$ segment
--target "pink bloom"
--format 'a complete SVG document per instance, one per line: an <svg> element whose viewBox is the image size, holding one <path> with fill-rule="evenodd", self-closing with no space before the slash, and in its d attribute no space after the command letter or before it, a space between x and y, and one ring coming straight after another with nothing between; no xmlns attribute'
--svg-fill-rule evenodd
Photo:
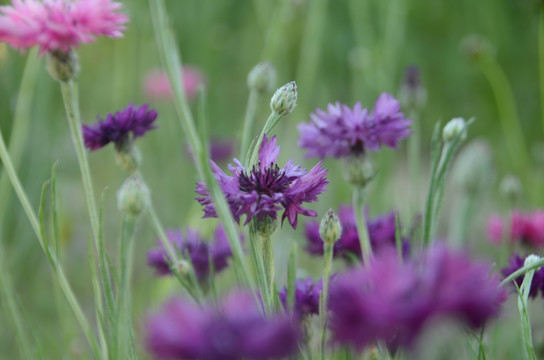
<svg viewBox="0 0 544 360"><path fill-rule="evenodd" d="M509 232L509 241L514 242L520 241L528 245L535 247L544 247L544 211L540 210L533 213L522 213L518 211L513 211L510 217ZM504 221L498 215L494 215L489 218L487 226L487 234L490 241L495 244L500 244L504 235L505 227Z"/></svg>
<svg viewBox="0 0 544 360"><path fill-rule="evenodd" d="M124 25L129 20L125 15L115 12L121 8L121 3L110 0L78 0L74 1L56 0L44 0L43 2L35 0L13 0L12 6L0 6L0 42L5 42L15 48L24 49L36 46L40 46L40 53L58 50L66 52L72 47L76 47L81 43L89 43L94 41L95 36L102 35L110 37L121 37Z"/></svg>
<svg viewBox="0 0 544 360"><path fill-rule="evenodd" d="M158 100L164 99L171 100L173 95L169 79L167 75L163 70L157 69L153 69L148 72L143 81L143 89L146 95L150 98ZM186 96L190 99L197 98L199 85L205 85L205 79L203 74L198 68L190 66L183 66L181 70L182 71L183 85Z"/></svg>
<svg viewBox="0 0 544 360"><path fill-rule="evenodd" d="M488 238L493 244L498 245L501 243L503 234L503 227L504 229L502 218L496 215L492 215L488 220L487 227L487 234Z"/></svg>

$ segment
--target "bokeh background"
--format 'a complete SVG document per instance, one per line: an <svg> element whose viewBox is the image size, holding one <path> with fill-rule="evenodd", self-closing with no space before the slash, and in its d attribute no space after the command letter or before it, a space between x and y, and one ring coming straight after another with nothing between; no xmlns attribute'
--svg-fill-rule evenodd
<svg viewBox="0 0 544 360"><path fill-rule="evenodd" d="M427 184L430 139L435 123L457 117L476 118L467 139L486 139L491 150L487 181L464 246L502 266L505 261L503 254L485 241L485 221L489 213L505 214L510 204L501 199L497 186L504 175L514 172L525 186L518 207L532 209L543 205L544 127L539 90L538 21L542 4L536 0L434 0L282 0L210 1L172 0L167 3L170 19L184 63L200 68L206 78L207 110L211 136L239 142L248 94L246 76L256 63L269 60L277 70L278 86L295 79L298 87L298 107L276 129L282 149L280 162L293 158L309 167L315 163L298 150L296 124L308 120L310 112L334 101L371 107L381 91L398 95L406 67L417 65L428 100L415 119L422 131L420 176L417 182L409 175L405 143L396 151L386 150L373 158L380 172L369 190L369 210L371 214L397 209L407 230L420 212ZM147 99L141 85L147 71L161 66L146 0L127 0L122 3L131 20L122 39L102 38L77 50L82 68L78 78L83 121L87 123L132 103L149 103L159 111L158 129L137 142L143 154L143 173L164 224L170 227L198 226L210 234L213 222L200 220L202 212L194 197L195 173L172 102ZM21 139L24 150L18 171L36 209L43 184L50 178L52 164L57 163L57 182L63 261L76 292L92 315L92 299L86 246L90 231L76 157L71 142L58 85L48 74L40 57L18 52L0 43L0 124L5 140L9 142L22 74L27 61L38 62L34 96L27 109L31 118L29 128ZM19 297L29 328L46 359L84 358L85 343L68 308L53 281L48 264L13 193L9 192L0 226L4 262ZM145 263L145 251L154 245L154 235L147 221L142 221L137 237L133 303L136 328L139 334L143 315L179 288L167 279L156 280ZM126 175L115 165L113 148L108 148L90 155L96 194L104 193L104 223L108 250L114 259L121 225L115 195ZM342 178L340 163L325 161L330 173L329 190L314 207L320 213L350 201L350 193ZM0 311L0 357L13 359L18 356L8 316ZM460 190L449 181L438 236L447 237ZM295 231L284 228L274 246L280 263L288 252L291 240L303 244L303 226ZM489 354L505 359L516 359L516 329L510 329L512 336ZM319 268L319 261L300 252L301 275ZM257 120L258 128L268 116L269 93L261 98ZM232 283L232 273L220 275L225 287ZM535 338L543 334L543 324L536 322ZM283 286L284 270L278 268L278 283ZM455 352L456 359L466 356L466 349ZM521 129L521 140L511 129Z"/></svg>

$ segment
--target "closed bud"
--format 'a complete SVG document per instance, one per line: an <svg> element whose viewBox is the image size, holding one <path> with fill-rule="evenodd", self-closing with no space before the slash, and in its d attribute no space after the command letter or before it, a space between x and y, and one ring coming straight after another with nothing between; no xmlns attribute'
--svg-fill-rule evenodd
<svg viewBox="0 0 544 360"><path fill-rule="evenodd" d="M77 54L71 49L66 52L59 50L55 50L48 53L47 58L47 69L50 75L56 80L62 82L66 82L70 80L75 76L76 76L79 70L79 66Z"/></svg>
<svg viewBox="0 0 544 360"><path fill-rule="evenodd" d="M462 51L472 60L478 61L479 60L486 57L493 57L495 52L493 47L489 40L484 37L480 35L472 34L465 37L461 42L460 46Z"/></svg>
<svg viewBox="0 0 544 360"><path fill-rule="evenodd" d="M492 156L492 152L490 146L486 140L474 140L462 149L455 162L452 171L452 177L458 187L466 193L470 195L476 195L492 182L493 175Z"/></svg>
<svg viewBox="0 0 544 360"><path fill-rule="evenodd" d="M277 219L275 219L269 216L266 215L260 219L256 218L254 219L253 224L254 228L259 235L264 237L265 236L269 236L276 230L277 226Z"/></svg>
<svg viewBox="0 0 544 360"><path fill-rule="evenodd" d="M364 155L358 155L350 156L345 159L344 166L344 175L347 181L356 186L366 186L374 177L376 173L373 165L369 158L363 154Z"/></svg>
<svg viewBox="0 0 544 360"><path fill-rule="evenodd" d="M264 62L258 64L252 69L248 75L247 82L248 88L255 91L259 93L263 93L271 91L274 88L276 80L276 72L273 66L270 62Z"/></svg>
<svg viewBox="0 0 544 360"><path fill-rule="evenodd" d="M399 90L399 100L403 107L404 108L419 110L425 106L427 98L427 94L421 80L420 69L416 66L413 65L406 68L403 81Z"/></svg>
<svg viewBox="0 0 544 360"><path fill-rule="evenodd" d="M531 254L526 257L524 262L524 266L530 266L534 264L540 260L540 257L534 254ZM536 269L534 270L539 270L537 269Z"/></svg>
<svg viewBox="0 0 544 360"><path fill-rule="evenodd" d="M138 168L141 162L141 154L139 150L136 146L132 145L126 149L120 151L116 148L116 160L117 164L125 170L131 173L135 172Z"/></svg>
<svg viewBox="0 0 544 360"><path fill-rule="evenodd" d="M450 142L454 140L457 136L461 135L461 140L464 140L466 137L466 131L467 127L466 122L463 118L453 118L444 126L442 134L444 142Z"/></svg>
<svg viewBox="0 0 544 360"><path fill-rule="evenodd" d="M270 106L272 111L279 115L284 116L289 114L293 111L297 104L297 90L296 83L293 81L283 86L276 91L271 99Z"/></svg>
<svg viewBox="0 0 544 360"><path fill-rule="evenodd" d="M118 201L118 209L127 215L136 216L141 214L149 203L150 193L148 188L141 178L139 176L133 175L126 179L117 195Z"/></svg>
<svg viewBox="0 0 544 360"><path fill-rule="evenodd" d="M519 178L511 174L504 177L501 182L499 191L503 198L505 198L509 203L514 204L519 201L523 192L523 188Z"/></svg>
<svg viewBox="0 0 544 360"><path fill-rule="evenodd" d="M186 276L190 274L191 270L191 265L185 260L180 259L175 263L172 266L173 273L174 272L182 276Z"/></svg>
<svg viewBox="0 0 544 360"><path fill-rule="evenodd" d="M328 245L332 245L340 238L342 231L342 226L337 216L331 208L328 211L322 219L320 223L319 232L321 239Z"/></svg>

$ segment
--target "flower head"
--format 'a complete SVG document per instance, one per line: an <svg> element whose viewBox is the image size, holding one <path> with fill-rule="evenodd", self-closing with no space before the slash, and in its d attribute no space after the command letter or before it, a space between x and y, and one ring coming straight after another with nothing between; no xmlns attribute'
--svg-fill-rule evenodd
<svg viewBox="0 0 544 360"><path fill-rule="evenodd" d="M223 138L216 138L212 137L210 140L208 145L209 149L209 156L212 161L217 162L224 162L232 158L232 156L235 150L235 143L233 139ZM187 155L192 158L194 158L194 155L190 146L188 144L185 149Z"/></svg>
<svg viewBox="0 0 544 360"><path fill-rule="evenodd" d="M168 75L163 70L157 69L151 69L145 76L143 82L143 90L147 97L157 100L171 100L173 96L173 93ZM206 84L205 78L201 70L196 67L190 66L183 66L181 70L183 82L183 88L188 99L194 99L198 96L199 86Z"/></svg>
<svg viewBox="0 0 544 360"><path fill-rule="evenodd" d="M229 165L229 169L233 176L228 176L211 160L211 164L214 175L227 199L234 218L239 222L241 215L246 214L246 225L253 217L260 221L267 216L273 219L277 219L277 212L283 209L282 221L287 218L292 227L296 228L298 214L309 216L316 216L317 212L302 207L302 203L317 201L317 195L323 192L325 187L328 182L325 177L327 170L322 168L320 162L309 171L293 164L290 159L282 169L276 163L280 148L276 144L276 136L269 140L265 135L259 151L259 162L251 169L245 169L238 160L234 159L235 165ZM196 193L203 196L195 198L204 206L204 217L217 217L215 209L207 188L204 183L197 183Z"/></svg>
<svg viewBox="0 0 544 360"><path fill-rule="evenodd" d="M211 243L206 241L195 231L188 229L184 235L179 231L167 230L167 236L176 251L181 255L188 255L194 268L196 277L200 279L204 278L209 275L210 269L210 257L213 262L214 272L218 273L227 267L228 261L232 254L224 228L219 224L214 233L214 239ZM147 255L148 260L148 264L156 270L157 275L166 275L171 274L170 265L171 261L165 248L159 243L159 247L150 250Z"/></svg>
<svg viewBox="0 0 544 360"><path fill-rule="evenodd" d="M212 360L275 359L295 354L300 332L286 316L278 315L265 318L262 314L252 295L246 292L233 292L218 306L208 306L200 307L181 299L174 299L167 303L160 312L150 316L146 323L147 336L146 341L148 350L158 359Z"/></svg>
<svg viewBox="0 0 544 360"><path fill-rule="evenodd" d="M529 297L535 298L538 294L540 290L544 296L544 267L542 267L535 271L533 277L529 293ZM526 257L522 258L516 252L510 257L508 266L501 270L502 275L506 278L507 277L524 266L525 261ZM520 288L525 276L523 275L514 279L515 282Z"/></svg>
<svg viewBox="0 0 544 360"><path fill-rule="evenodd" d="M353 109L339 103L329 104L326 111L317 108L316 113L310 114L310 123L299 124L298 129L300 133L299 146L307 150L307 156L323 158L328 157L345 157L351 155L356 155L370 151L377 151L384 146L396 148L399 142L410 134L411 119L406 119L400 111L400 104L391 94L383 93L377 100L372 111L362 107L361 103L356 103Z"/></svg>
<svg viewBox="0 0 544 360"><path fill-rule="evenodd" d="M83 125L82 128L85 146L92 151L99 149L112 142L116 147L119 151L131 144L132 139L143 136L146 132L155 128L154 123L158 115L157 111L153 109L148 109L149 105L136 106L131 103L124 109L115 113L111 113L107 115L106 119L97 118L98 122L92 125Z"/></svg>
<svg viewBox="0 0 544 360"><path fill-rule="evenodd" d="M121 37L124 25L129 20L124 14L116 12L122 7L121 3L110 0L77 0L73 1L57 0L13 0L12 5L0 7L0 42L5 42L16 48L24 49L39 45L40 53L58 50L67 52L73 47L77 47L81 43L88 43L94 41L95 36Z"/></svg>
<svg viewBox="0 0 544 360"><path fill-rule="evenodd" d="M354 212L352 206L340 206L338 213L342 229L341 237L334 243L333 252L333 257L343 257L349 259L351 254L360 258L362 257ZM379 253L383 251L396 248L396 216L394 212L386 214L369 219L367 213L367 227L372 248L374 253ZM312 221L305 224L305 233L307 241L306 251L314 255L323 255L323 240L319 233L319 223ZM409 248L409 243L407 239L403 239L403 253L407 255Z"/></svg>
<svg viewBox="0 0 544 360"><path fill-rule="evenodd" d="M411 345L430 320L445 317L452 317L473 327L479 327L488 319L498 314L501 303L507 298L504 289L500 288L497 276L489 276L490 267L486 264L473 262L462 253L453 252L438 244L416 259L400 262L394 251L385 252L374 257L370 265L364 268L358 268L336 278L331 287L329 304L330 316L330 325L334 341L351 345L360 349L379 341L385 342L390 348L407 347Z"/></svg>
<svg viewBox="0 0 544 360"><path fill-rule="evenodd" d="M512 212L510 219L508 241L514 242L518 242L534 247L544 247L544 211L538 210L532 213L524 213L517 211ZM504 229L505 225L503 220L498 216L494 215L489 218L487 226L488 239L495 244L500 244L503 239Z"/></svg>
<svg viewBox="0 0 544 360"><path fill-rule="evenodd" d="M319 314L319 302L320 294L323 289L323 281L321 280L316 283L311 277L306 279L297 279L295 283L294 293L293 316L296 319L300 320L307 316ZM285 310L287 308L287 289L285 286L278 294Z"/></svg>

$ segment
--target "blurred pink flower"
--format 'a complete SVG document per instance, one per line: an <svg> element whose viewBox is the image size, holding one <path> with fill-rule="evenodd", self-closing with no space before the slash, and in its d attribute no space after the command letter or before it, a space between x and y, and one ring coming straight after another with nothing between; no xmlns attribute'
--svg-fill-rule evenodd
<svg viewBox="0 0 544 360"><path fill-rule="evenodd" d="M12 6L0 6L0 42L5 42L15 48L24 49L39 45L41 54L51 51L58 50L66 52L72 47L76 47L81 43L88 43L94 41L94 36L103 35L110 37L121 37L128 17L121 13L115 12L121 8L121 3L110 0L78 0L74 1L56 0L44 0L43 2L35 0L13 0Z"/></svg>
<svg viewBox="0 0 544 360"><path fill-rule="evenodd" d="M515 242L520 241L534 247L544 247L544 211L538 210L532 213L522 213L518 211L513 211L510 217L509 232L510 232L508 241ZM505 227L504 220L500 217L496 215L492 215L488 220L487 227L487 235L490 242L499 245L502 241L504 235Z"/></svg>
<svg viewBox="0 0 544 360"><path fill-rule="evenodd" d="M170 82L167 75L163 70L157 69L152 69L145 75L143 83L143 88L144 92L149 98L159 100L164 99L171 100L173 96ZM183 66L181 70L182 72L184 90L189 100L197 98L199 85L205 85L205 79L203 73L198 68L190 66Z"/></svg>

